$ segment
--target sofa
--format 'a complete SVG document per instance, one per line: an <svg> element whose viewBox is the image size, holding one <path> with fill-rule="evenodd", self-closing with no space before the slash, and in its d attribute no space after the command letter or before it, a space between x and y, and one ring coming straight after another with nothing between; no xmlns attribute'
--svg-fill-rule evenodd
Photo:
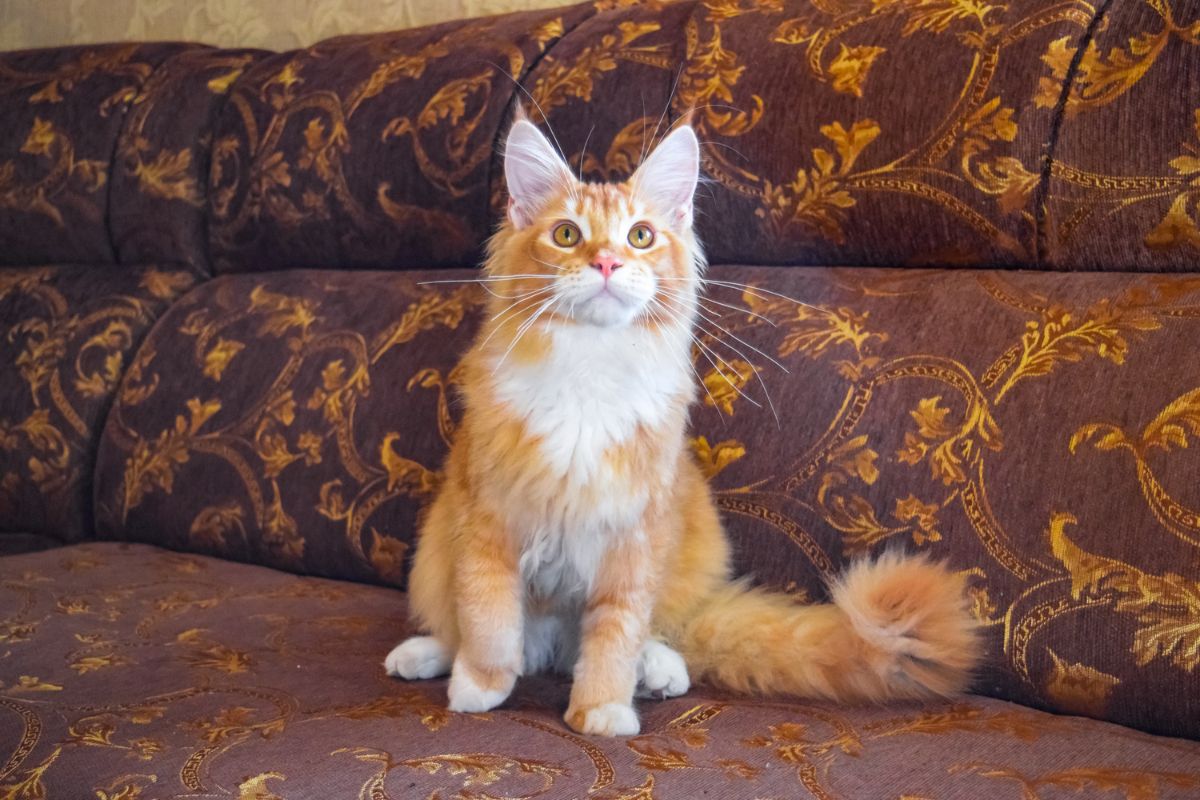
<svg viewBox="0 0 1200 800"><path fill-rule="evenodd" d="M906 800L1200 797L1200 5L1188 0L708 0L670 3L599 0L572 6L322 42L297 51L223 50L190 43L127 43L0 53L0 798L62 800L416 798L821 798ZM565 678L523 677L510 701L488 714L447 713L444 681L401 682L384 675L382 657L407 634L404 582L417 524L458 421L456 361L477 328L484 295L474 270L506 203L497 147L517 105L554 134L573 167L593 181L627 177L654 140L689 112L704 146L697 226L711 263L694 364L703 388L692 415L691 447L713 486L743 574L805 602L819 602L850 559L894 548L931 555L962 574L987 650L971 695L926 702L857 707L724 693L701 685L675 700L640 700L641 736L585 738L564 727Z"/></svg>

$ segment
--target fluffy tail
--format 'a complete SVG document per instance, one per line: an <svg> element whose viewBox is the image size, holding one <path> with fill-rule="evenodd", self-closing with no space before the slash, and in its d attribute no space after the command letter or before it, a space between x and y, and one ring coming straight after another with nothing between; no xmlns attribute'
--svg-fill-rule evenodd
<svg viewBox="0 0 1200 800"><path fill-rule="evenodd" d="M829 699L841 702L872 701L952 695L965 689L981 654L976 622L966 606L961 578L925 558L886 554L877 560L856 562L832 588L832 604L800 605L788 597L736 583L724 585L684 627L679 645L693 676L739 691Z"/></svg>

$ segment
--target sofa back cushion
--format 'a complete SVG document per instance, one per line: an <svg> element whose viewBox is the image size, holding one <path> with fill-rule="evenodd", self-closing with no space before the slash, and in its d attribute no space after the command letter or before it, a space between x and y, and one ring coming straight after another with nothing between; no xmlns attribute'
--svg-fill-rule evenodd
<svg viewBox="0 0 1200 800"><path fill-rule="evenodd" d="M248 68L268 54L262 51L196 48L183 51L164 61L151 73L132 103L113 155L109 218L112 240L117 260L125 264L168 262L186 264L198 271L208 272L206 208L213 126L232 86Z"/></svg>
<svg viewBox="0 0 1200 800"><path fill-rule="evenodd" d="M120 44L0 53L0 265L24 265L48 263L116 263L107 223L111 210L112 160L127 114L155 69L170 56L198 46L174 44Z"/></svg>
<svg viewBox="0 0 1200 800"><path fill-rule="evenodd" d="M1038 265L1037 195L1057 115L1057 89L1063 82L1044 61L1048 53L1071 52L1083 42L1100 4L1077 3L1068 8L1047 0L1028 0L981 7L979 13L934 13L920 4L897 2L862 4L862 10L804 0L736 5L709 2L638 6L595 16L553 48L526 81L533 96L523 102L536 119L543 111L574 164L593 180L628 176L649 143L688 113L702 140L704 172L711 182L699 192L697 205L707 252L714 263L900 265L913 264Z"/></svg>
<svg viewBox="0 0 1200 800"><path fill-rule="evenodd" d="M104 419L123 372L156 316L197 281L194 273L173 267L88 266L0 267L0 533L21 532L70 541L90 536L92 479L96 449Z"/></svg>
<svg viewBox="0 0 1200 800"><path fill-rule="evenodd" d="M209 205L212 255L219 272L259 271L284 267L388 268L471 263L490 231L489 170L498 132L506 122L515 84L550 46L593 11L589 4L548 11L535 11L383 34L340 37L304 50L276 54L251 66L234 86L214 136Z"/></svg>
<svg viewBox="0 0 1200 800"><path fill-rule="evenodd" d="M1063 97L1063 110L1045 191L1042 237L1043 263L1050 268L1196 272L1200 261L1200 6L1189 0L1163 0L1159 2L1109 3L1093 39L1079 59L1070 92ZM1055 74L1065 73L1070 64L1066 51L1056 50L1052 64Z"/></svg>
<svg viewBox="0 0 1200 800"><path fill-rule="evenodd" d="M452 424L453 368L474 329L481 291L467 284L420 285L421 279L466 277L468 272L422 273L282 271L217 277L175 304L157 325L128 372L109 417L96 470L97 534L104 537L142 541L305 573L402 586L420 509L435 486Z"/></svg>

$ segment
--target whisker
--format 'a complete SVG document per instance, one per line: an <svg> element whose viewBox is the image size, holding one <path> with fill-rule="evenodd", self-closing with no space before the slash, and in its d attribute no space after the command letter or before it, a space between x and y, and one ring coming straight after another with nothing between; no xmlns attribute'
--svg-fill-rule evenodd
<svg viewBox="0 0 1200 800"><path fill-rule="evenodd" d="M501 329L500 322L515 311L519 314L532 308L532 304L518 310L518 306L531 302L535 305L542 301L540 296L551 289L547 288L533 295L514 302L490 320L491 324L495 326L492 331L484 339L480 345L481 348L487 344Z"/></svg>
<svg viewBox="0 0 1200 800"><path fill-rule="evenodd" d="M721 288L742 290L760 299L767 300L762 295L768 295L810 308L823 313L827 313L826 309L819 307L780 293L738 282L721 280L705 277L700 278L680 277L681 278L661 277L657 280L679 282L696 280L703 286L713 286Z"/></svg>
<svg viewBox="0 0 1200 800"><path fill-rule="evenodd" d="M561 299L555 295L542 304L534 313L529 320L525 321L518 330L513 340L492 371L492 376L498 371L505 361L516 345L545 311Z"/></svg>
<svg viewBox="0 0 1200 800"><path fill-rule="evenodd" d="M697 302L701 303L714 304L721 307L747 314L751 317L756 318L774 327L778 327L777 323L766 317L753 311L745 306L736 305L727 303L706 297L697 297ZM659 289L669 294L674 291L666 287L659 287ZM719 313L708 309L713 314Z"/></svg>
<svg viewBox="0 0 1200 800"><path fill-rule="evenodd" d="M790 372L784 365L768 354L738 336L722 326L716 320L700 311L702 318L711 325L769 361L786 373L790 374Z"/></svg>
<svg viewBox="0 0 1200 800"><path fill-rule="evenodd" d="M719 354L709 348L695 335L689 333L693 342L699 347L706 358L713 367L739 395L756 407L761 408L761 404L755 401L747 395L730 379L729 374L737 375L738 371ZM718 367L710 355L720 361L725 368ZM747 361L752 370L758 371Z"/></svg>
<svg viewBox="0 0 1200 800"><path fill-rule="evenodd" d="M691 370L706 393L714 408L724 423L726 417L709 388L700 374L695 365L689 357L688 363ZM652 298L650 303L666 310L666 308L661 302L656 299ZM648 306L646 310L654 316L656 320L659 319L658 315L654 310L652 306Z"/></svg>
<svg viewBox="0 0 1200 800"><path fill-rule="evenodd" d="M716 336L710 331L698 325L697 327L703 332L713 337L714 341L717 341L732 350L748 364L763 390L768 404L778 426L780 422L779 416L769 391L759 369L751 363L747 355L734 346ZM786 372L787 370L770 357L762 354Z"/></svg>
<svg viewBox="0 0 1200 800"><path fill-rule="evenodd" d="M494 276L481 278L465 279L447 279L424 281L419 281L417 285L448 284L477 283L485 283L538 278L550 280L555 279L557 276L536 274L520 274L516 275Z"/></svg>

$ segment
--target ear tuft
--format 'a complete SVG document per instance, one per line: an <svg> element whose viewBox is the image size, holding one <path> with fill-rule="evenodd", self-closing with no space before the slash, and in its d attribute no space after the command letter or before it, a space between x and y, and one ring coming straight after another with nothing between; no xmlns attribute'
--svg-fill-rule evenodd
<svg viewBox="0 0 1200 800"><path fill-rule="evenodd" d="M520 115L510 130L505 144L504 165L509 197L508 216L514 226L520 230L530 224L547 201L558 191L570 186L574 179L569 169L551 144L536 126Z"/></svg>
<svg viewBox="0 0 1200 800"><path fill-rule="evenodd" d="M699 143L691 125L682 125L665 137L635 173L632 180L636 192L653 207L670 218L673 224L682 227L691 227L693 199L699 176Z"/></svg>

